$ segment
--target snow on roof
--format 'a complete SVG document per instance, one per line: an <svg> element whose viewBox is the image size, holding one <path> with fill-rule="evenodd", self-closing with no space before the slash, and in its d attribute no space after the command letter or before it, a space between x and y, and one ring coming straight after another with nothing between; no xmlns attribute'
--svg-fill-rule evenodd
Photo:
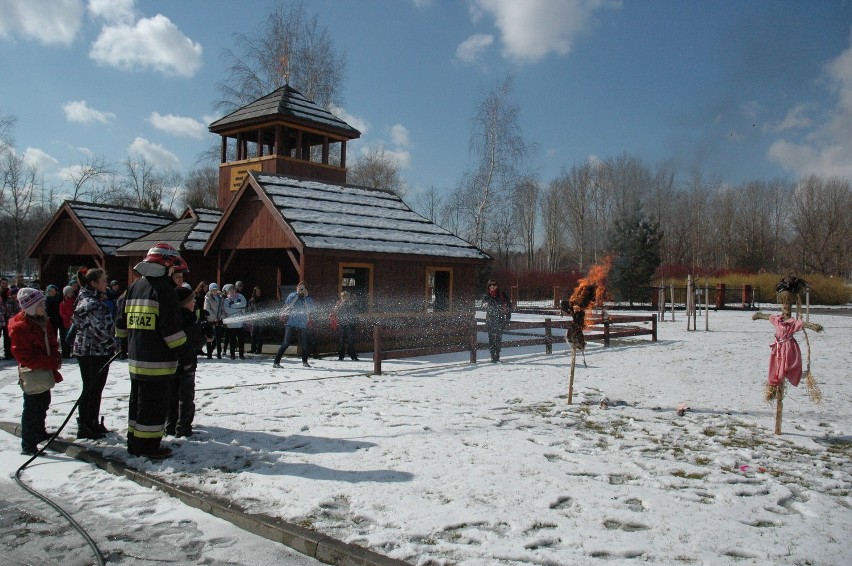
<svg viewBox="0 0 852 566"><path fill-rule="evenodd" d="M68 205L105 255L114 255L116 249L129 242L147 234L174 221L174 216L168 213L159 213L145 210L109 205L68 201Z"/></svg>
<svg viewBox="0 0 852 566"><path fill-rule="evenodd" d="M183 247L187 250L201 251L208 241L213 231L224 213L221 210L200 208L194 208L193 212L199 218L187 236Z"/></svg>
<svg viewBox="0 0 852 566"><path fill-rule="evenodd" d="M288 84L258 99L211 123L209 127L210 131L216 131L226 126L243 122L280 116L290 117L300 120L334 128L354 137L360 136L360 132L341 119L307 98Z"/></svg>
<svg viewBox="0 0 852 566"><path fill-rule="evenodd" d="M278 175L258 174L257 179L284 219L308 248L437 256L473 259L488 259L489 256L471 244L412 211L396 194L376 189L346 185L335 185Z"/></svg>

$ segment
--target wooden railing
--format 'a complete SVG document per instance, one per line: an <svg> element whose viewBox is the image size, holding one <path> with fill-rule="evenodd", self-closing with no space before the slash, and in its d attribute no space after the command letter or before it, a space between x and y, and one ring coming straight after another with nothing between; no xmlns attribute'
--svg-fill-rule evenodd
<svg viewBox="0 0 852 566"><path fill-rule="evenodd" d="M487 348L489 344L478 342L477 333L485 328L483 323L468 323L466 333L463 325L456 326L454 336L459 339L446 341L442 345L422 346L399 349L385 349L386 339L392 337L394 342L404 342L417 337L417 333L422 332L422 328L412 327L400 327L397 320L393 320L393 326L384 325L379 317L374 321L373 330L374 374L382 375L382 360L433 355L466 351L470 351L470 363L477 363L477 349ZM648 316L618 315L591 318L592 325L588 327L584 334L587 341L603 341L603 346L608 347L611 339L645 335L651 335L652 341L657 342L657 315L653 314ZM511 322L504 331L504 337L524 335L520 330L544 330L544 336L530 335L523 339L503 339L502 347L510 347L544 345L546 354L552 354L553 336L553 329L567 329L571 322L567 320L554 321L548 317L542 322ZM636 323L652 323L650 328L631 326Z"/></svg>

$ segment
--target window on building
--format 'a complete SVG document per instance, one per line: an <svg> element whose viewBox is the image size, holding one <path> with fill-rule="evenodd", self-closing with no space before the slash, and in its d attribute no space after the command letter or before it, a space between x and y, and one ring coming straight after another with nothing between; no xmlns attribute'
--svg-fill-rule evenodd
<svg viewBox="0 0 852 566"><path fill-rule="evenodd" d="M434 267L428 267L426 271L426 294L427 312L447 312L451 310L453 287L453 273L452 268Z"/></svg>
<svg viewBox="0 0 852 566"><path fill-rule="evenodd" d="M340 263L340 291L348 291L360 312L369 312L371 307L373 288L373 268L372 264Z"/></svg>

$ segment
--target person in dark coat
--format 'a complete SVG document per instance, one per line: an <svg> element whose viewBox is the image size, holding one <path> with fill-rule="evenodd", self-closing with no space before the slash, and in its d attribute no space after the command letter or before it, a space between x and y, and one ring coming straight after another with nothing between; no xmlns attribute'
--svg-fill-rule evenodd
<svg viewBox="0 0 852 566"><path fill-rule="evenodd" d="M160 243L151 248L143 261L133 268L141 277L128 288L116 321L116 337L127 338L128 367L130 375L129 415L127 446L130 455L162 459L171 456L171 448L160 446L169 409L169 387L179 366L178 351L186 342L186 335L182 328L182 317L172 274L177 259L184 261L170 244Z"/></svg>
<svg viewBox="0 0 852 566"><path fill-rule="evenodd" d="M21 311L9 321L8 326L12 351L20 366L32 369L45 369L52 370L55 383L61 382L63 378L58 370L61 368L61 357L56 336L46 315L44 294L37 289L25 288L20 292ZM38 452L38 443L50 438L51 434L46 431L46 417L51 399L50 389L41 393L33 394L24 394L21 424L22 454L32 456Z"/></svg>
<svg viewBox="0 0 852 566"><path fill-rule="evenodd" d="M499 362L502 340L502 332L511 320L511 302L505 293L500 290L496 280L489 280L487 293L483 297L481 306L486 312L486 328L489 338L489 347L492 363Z"/></svg>
<svg viewBox="0 0 852 566"><path fill-rule="evenodd" d="M358 310L357 306L351 298L350 293L346 291L341 291L339 301L335 304L329 317L332 329L338 333L338 359L343 360L347 350L350 357L353 361L358 361L358 357L355 348L355 339L356 325Z"/></svg>
<svg viewBox="0 0 852 566"><path fill-rule="evenodd" d="M251 347L249 352L255 354L260 354L262 350L262 337L264 329L264 322L262 315L267 303L266 299L263 295L261 288L256 286L253 290L251 298L249 300L247 309L251 316Z"/></svg>
<svg viewBox="0 0 852 566"><path fill-rule="evenodd" d="M59 310L62 300L61 292L56 285L51 284L47 286L45 291L46 303L46 312L49 319L54 330L58 335L58 339L61 340L62 318Z"/></svg>
<svg viewBox="0 0 852 566"><path fill-rule="evenodd" d="M180 437L188 437L193 435L192 426L195 414L195 381L197 366L197 351L205 342L203 327L204 322L199 314L195 310L195 298L194 293L190 288L181 287L176 290L181 309L182 328L187 338L186 345L179 350L179 364L174 378L171 382L171 391L169 405L169 411L166 422L165 434Z"/></svg>
<svg viewBox="0 0 852 566"><path fill-rule="evenodd" d="M77 438L92 439L102 439L109 431L100 419L100 409L103 390L108 378L110 360L117 349L117 341L115 337L114 319L106 302L107 276L103 269L97 268L88 270L82 269L78 272L78 279L81 287L73 313L73 324L76 330L72 351L78 362L83 385L78 406L78 429Z"/></svg>

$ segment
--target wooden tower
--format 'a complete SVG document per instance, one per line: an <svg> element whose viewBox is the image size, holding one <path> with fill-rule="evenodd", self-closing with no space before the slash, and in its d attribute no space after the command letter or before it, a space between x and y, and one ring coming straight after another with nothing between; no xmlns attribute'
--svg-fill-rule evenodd
<svg viewBox="0 0 852 566"><path fill-rule="evenodd" d="M249 171L279 174L336 184L346 184L346 141L360 137L359 131L308 99L290 85L286 85L212 123L208 130L221 136L221 148L218 205L224 211L245 180Z"/></svg>

